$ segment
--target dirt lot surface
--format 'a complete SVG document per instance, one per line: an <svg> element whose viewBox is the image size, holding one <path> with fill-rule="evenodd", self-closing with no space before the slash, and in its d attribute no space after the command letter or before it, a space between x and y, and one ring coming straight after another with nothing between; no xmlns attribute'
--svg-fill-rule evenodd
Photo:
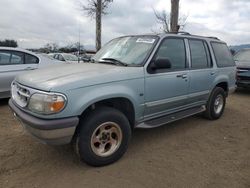
<svg viewBox="0 0 250 188"><path fill-rule="evenodd" d="M197 117L190 117L155 129L147 130L135 130L131 143L127 152L122 159L112 165L100 168L94 168L86 165L78 160L70 146L53 147L41 144L26 134L18 123L13 117L7 105L7 100L0 100L0 187L23 187L27 188L32 187L62 188L67 187L154 187L186 187L197 188L206 187L217 188L221 187L230 188L250 187L250 91L241 90L229 97L227 103L224 115L220 120L214 121L210 121Z"/></svg>

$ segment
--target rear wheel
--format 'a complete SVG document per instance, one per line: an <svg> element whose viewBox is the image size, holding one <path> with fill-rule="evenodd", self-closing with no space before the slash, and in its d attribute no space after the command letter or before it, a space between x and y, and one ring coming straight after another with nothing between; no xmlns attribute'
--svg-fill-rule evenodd
<svg viewBox="0 0 250 188"><path fill-rule="evenodd" d="M131 135L131 130L129 122L125 115L119 111L115 109L108 107L99 107L89 114L87 118L81 122L81 127L79 135L76 142L78 149L79 154L81 159L88 164L94 166L100 166L107 165L116 161L121 158L127 149Z"/></svg>
<svg viewBox="0 0 250 188"><path fill-rule="evenodd" d="M220 118L224 111L225 106L226 102L226 95L225 90L219 87L215 87L211 94L206 106L206 110L204 114L206 118L210 119L211 120L215 120Z"/></svg>

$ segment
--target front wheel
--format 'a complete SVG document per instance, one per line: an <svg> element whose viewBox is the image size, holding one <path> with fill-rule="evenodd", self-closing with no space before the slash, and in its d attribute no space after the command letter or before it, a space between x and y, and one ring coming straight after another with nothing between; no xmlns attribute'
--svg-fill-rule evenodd
<svg viewBox="0 0 250 188"><path fill-rule="evenodd" d="M206 118L211 119L209 120L214 120L219 119L222 115L223 114L226 102L226 94L224 90L225 89L219 88L221 87L216 87L212 92L206 106L206 110L204 114Z"/></svg>
<svg viewBox="0 0 250 188"><path fill-rule="evenodd" d="M88 164L94 166L102 166L107 165L116 161L121 158L127 149L131 135L131 130L129 122L125 115L119 111L113 108L107 107L99 107L90 113L86 119L81 122L81 127L79 135L76 142L78 149L79 154L81 159Z"/></svg>

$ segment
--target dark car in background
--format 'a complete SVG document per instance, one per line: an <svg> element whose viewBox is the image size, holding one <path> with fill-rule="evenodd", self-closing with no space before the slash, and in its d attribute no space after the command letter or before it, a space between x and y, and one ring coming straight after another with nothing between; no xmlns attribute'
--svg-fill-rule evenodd
<svg viewBox="0 0 250 188"><path fill-rule="evenodd" d="M234 59L236 63L237 69L237 86L239 87L250 88L250 49L242 49L234 55Z"/></svg>

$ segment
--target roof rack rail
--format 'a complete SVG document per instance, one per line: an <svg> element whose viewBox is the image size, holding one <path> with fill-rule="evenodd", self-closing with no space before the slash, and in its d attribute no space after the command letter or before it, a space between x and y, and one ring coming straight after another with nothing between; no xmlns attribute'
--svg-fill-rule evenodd
<svg viewBox="0 0 250 188"><path fill-rule="evenodd" d="M219 40L221 40L219 38L211 36L208 36L210 37L206 37L209 38Z"/></svg>
<svg viewBox="0 0 250 188"><path fill-rule="evenodd" d="M193 35L188 32L182 31L178 31L180 32L167 32L170 34L175 34L188 35L196 37L202 37L209 38L217 40L221 40L219 38L212 36L207 36Z"/></svg>
<svg viewBox="0 0 250 188"><path fill-rule="evenodd" d="M183 31L179 31L177 32L168 32L168 33L173 34L177 34L188 35L192 35L190 33Z"/></svg>
<svg viewBox="0 0 250 188"><path fill-rule="evenodd" d="M181 31L176 34L188 35L191 35L189 32Z"/></svg>

